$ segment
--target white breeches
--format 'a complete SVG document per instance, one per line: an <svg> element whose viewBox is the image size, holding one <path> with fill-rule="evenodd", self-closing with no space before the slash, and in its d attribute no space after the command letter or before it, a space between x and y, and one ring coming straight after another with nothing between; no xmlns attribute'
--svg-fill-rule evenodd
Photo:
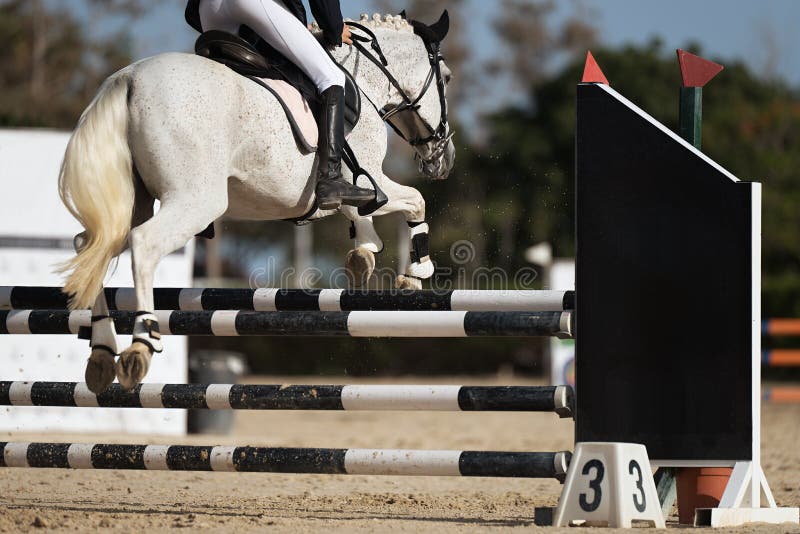
<svg viewBox="0 0 800 534"><path fill-rule="evenodd" d="M203 30L222 30L236 35L241 24L248 26L270 45L302 70L315 84L318 91L322 92L334 85L343 87L345 83L345 75L329 56L309 30L282 5L279 0L202 0L200 4L200 16Z"/></svg>

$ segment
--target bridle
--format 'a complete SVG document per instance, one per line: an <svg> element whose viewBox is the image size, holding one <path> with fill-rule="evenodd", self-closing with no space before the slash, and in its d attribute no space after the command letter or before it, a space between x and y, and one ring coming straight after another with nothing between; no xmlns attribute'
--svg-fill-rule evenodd
<svg viewBox="0 0 800 534"><path fill-rule="evenodd" d="M364 25L354 22L347 22L348 26L352 27L366 34L367 36L352 34L353 46L377 67L400 95L402 102L397 105L389 105L379 108L366 94L362 92L376 110L381 118L385 122L402 138L413 147L432 144L431 154L422 161L426 163L434 162L441 157L455 132L448 132L449 127L444 78L442 74L441 63L444 59L440 50L440 43L424 40L430 65L430 69L423 86L418 95L413 98L407 93L388 69L388 63L375 34ZM433 129L419 113L419 103L433 84L435 79L441 110L439 124ZM363 44L368 42L375 56ZM413 124L416 128L408 128L407 124ZM409 119L405 121L401 120L404 116Z"/></svg>

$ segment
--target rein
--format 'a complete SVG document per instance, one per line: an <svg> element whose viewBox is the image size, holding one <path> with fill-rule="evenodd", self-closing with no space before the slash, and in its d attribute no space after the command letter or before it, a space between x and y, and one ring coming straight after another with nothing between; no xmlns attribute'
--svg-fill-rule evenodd
<svg viewBox="0 0 800 534"><path fill-rule="evenodd" d="M381 118L385 122L402 138L413 147L435 142L430 160L434 160L441 156L454 132L448 133L448 117L445 93L445 85L441 70L442 57L439 43L429 42L425 43L431 68L418 95L414 99L403 89L401 85L388 69L388 63L375 34L370 29L363 25L355 22L347 22L348 25L366 34L367 37L352 33L353 46L379 69L389 82L401 96L403 103L390 109L378 108L372 100L364 93ZM436 129L432 128L419 114L419 103L433 84L435 78L440 104L440 121ZM426 137L419 135L414 136L411 132L405 132L392 122L393 118L404 112L413 113L418 120L413 122L422 124L432 133ZM369 43L370 47L374 54L366 47L364 43Z"/></svg>

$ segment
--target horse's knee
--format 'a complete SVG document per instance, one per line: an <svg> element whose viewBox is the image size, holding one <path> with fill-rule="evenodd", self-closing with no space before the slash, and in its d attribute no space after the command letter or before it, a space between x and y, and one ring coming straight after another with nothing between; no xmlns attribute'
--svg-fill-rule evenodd
<svg viewBox="0 0 800 534"><path fill-rule="evenodd" d="M425 215L426 211L425 200L420 192L414 189L414 193L409 200L408 204L409 206L406 213L408 222L421 222L425 220Z"/></svg>

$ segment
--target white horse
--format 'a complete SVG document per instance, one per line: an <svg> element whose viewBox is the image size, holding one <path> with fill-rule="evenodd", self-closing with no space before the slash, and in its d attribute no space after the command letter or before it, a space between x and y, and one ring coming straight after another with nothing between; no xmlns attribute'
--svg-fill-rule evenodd
<svg viewBox="0 0 800 534"><path fill-rule="evenodd" d="M63 202L86 230L76 238L77 255L62 268L70 273L64 286L74 309L92 308L91 354L86 368L86 383L93 392L103 392L116 377L126 390L135 387L147 373L153 353L162 351L154 309L153 276L160 259L181 247L222 215L248 220L281 220L301 217L314 207L315 154L301 155L281 107L272 95L252 81L209 59L188 54L168 53L136 62L109 77L80 119L67 148L58 184ZM444 85L451 75L438 54L430 55L430 31L425 42L418 22L411 24L401 16L363 16L359 22L372 30L386 57L386 72L366 57L367 47L343 46L333 51L335 59L354 76L364 99L361 119L348 139L362 166L371 174L390 200L372 216L403 212L414 240L427 236L424 199L416 189L395 183L383 173L382 164L387 152L386 111L405 109L394 116L393 127L422 142L414 144L422 173L433 179L446 179L454 164L454 148L444 119L445 136L432 136L445 113ZM131 248L137 315L132 344L117 356L116 335L102 288L110 262L126 248ZM346 256L349 269L367 277L376 264L373 255L384 248L369 216L359 216L357 209L345 206L338 210L355 225L355 248ZM398 276L398 288L418 288L434 271L426 251L424 256L413 257L404 277ZM312 220L331 215L337 211L316 211ZM432 73L443 79L438 88L431 84ZM399 88L388 81L387 71L399 82ZM154 213L154 199L160 200L160 209ZM411 107L407 99L421 96ZM363 176L358 185L370 187Z"/></svg>

